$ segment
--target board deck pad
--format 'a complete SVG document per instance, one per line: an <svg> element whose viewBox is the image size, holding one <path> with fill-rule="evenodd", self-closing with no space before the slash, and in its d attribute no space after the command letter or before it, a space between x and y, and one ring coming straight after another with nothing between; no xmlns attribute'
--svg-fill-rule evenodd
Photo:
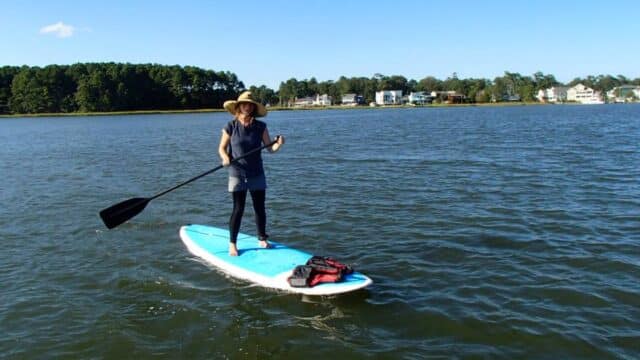
<svg viewBox="0 0 640 360"><path fill-rule="evenodd" d="M190 252L232 276L252 282L264 287L284 290L291 292L312 295L328 295L344 293L363 288L371 284L372 280L368 277L356 271L343 277L342 281L335 283L324 283L309 287L299 288L290 286L287 279L297 265L304 265L313 255L270 240L271 248L267 249L259 247L259 241L257 237L241 233L237 237L238 257L228 255L229 237L229 230L203 225L187 225L180 228L180 236Z"/></svg>

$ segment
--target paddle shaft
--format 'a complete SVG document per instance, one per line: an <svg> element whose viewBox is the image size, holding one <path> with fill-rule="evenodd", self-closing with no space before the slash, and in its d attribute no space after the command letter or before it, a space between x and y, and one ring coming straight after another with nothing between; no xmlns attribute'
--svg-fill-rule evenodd
<svg viewBox="0 0 640 360"><path fill-rule="evenodd" d="M149 198L148 197L148 202L152 200L168 193L179 188L203 177L220 169L224 167L225 166L221 165L206 172L192 178L186 181L171 188L161 192Z"/></svg>
<svg viewBox="0 0 640 360"><path fill-rule="evenodd" d="M224 167L224 165L220 165L186 181L171 188L161 192L147 199L150 201L168 193L190 183L197 180L218 170ZM276 137L276 140L268 144L258 148L254 149L239 157L234 159L232 159L230 163L234 163L238 161L264 149L272 146L277 143L278 137Z"/></svg>

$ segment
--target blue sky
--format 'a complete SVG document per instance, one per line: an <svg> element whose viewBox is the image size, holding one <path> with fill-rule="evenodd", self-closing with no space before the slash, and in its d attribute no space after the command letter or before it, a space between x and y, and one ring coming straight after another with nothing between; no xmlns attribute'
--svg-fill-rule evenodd
<svg viewBox="0 0 640 360"><path fill-rule="evenodd" d="M461 78L495 78L507 71L530 75L538 71L555 75L559 81L568 82L575 78L601 74L622 75L632 79L640 77L640 19L640 2L634 0L604 1L479 1L475 0L439 1L418 0L375 1L345 0L197 1L193 0L171 1L35 1L3 0L0 4L0 65L25 65L72 64L78 62L117 62L191 65L213 70L234 72L247 87L265 85L277 90L280 82L292 78L300 80L315 77L318 81L335 80L342 76L402 75L415 81L431 75L443 80L455 73Z"/></svg>

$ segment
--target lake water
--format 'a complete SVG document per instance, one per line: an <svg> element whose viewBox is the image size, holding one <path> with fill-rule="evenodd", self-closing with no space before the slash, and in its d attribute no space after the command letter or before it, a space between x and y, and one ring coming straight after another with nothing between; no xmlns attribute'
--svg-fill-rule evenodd
<svg viewBox="0 0 640 360"><path fill-rule="evenodd" d="M268 180L268 231L274 240L317 254L334 256L373 278L374 284L365 290L337 297L309 298L264 289L229 278L193 257L179 239L178 230L182 224L199 223L225 227L231 208L224 169L151 202L144 212L114 230L106 231L98 216L99 210L131 197L148 197L219 165L217 146L222 126L230 119L228 113L209 114L0 119L0 295L0 354L7 358L338 358L597 358L640 358L640 105L602 105L338 110L272 112L266 119L272 135L283 133L288 142L278 154L264 154ZM251 206L247 208L241 231L255 234Z"/></svg>

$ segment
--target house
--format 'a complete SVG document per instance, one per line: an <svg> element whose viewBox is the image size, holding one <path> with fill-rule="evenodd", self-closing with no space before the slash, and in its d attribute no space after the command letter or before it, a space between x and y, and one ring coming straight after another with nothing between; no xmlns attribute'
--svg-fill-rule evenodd
<svg viewBox="0 0 640 360"><path fill-rule="evenodd" d="M411 92L408 97L408 102L411 104L422 105L427 104L432 102L433 98L429 93L429 95L424 92L420 91L421 92Z"/></svg>
<svg viewBox="0 0 640 360"><path fill-rule="evenodd" d="M356 93L348 93L350 94L345 94L342 96L342 100L341 102L343 106L355 106L366 103L365 102L364 97L360 95L354 94Z"/></svg>
<svg viewBox="0 0 640 360"><path fill-rule="evenodd" d="M466 99L465 95L455 92L457 91L450 90L448 91L432 91L431 93L431 97L434 98L440 98L442 102L449 104L463 103L462 102Z"/></svg>
<svg viewBox="0 0 640 360"><path fill-rule="evenodd" d="M616 87L606 93L608 99L613 102L620 103L638 101L640 98L640 86L634 85L621 85L623 86Z"/></svg>
<svg viewBox="0 0 640 360"><path fill-rule="evenodd" d="M326 94L321 95L317 94L314 96L300 98L296 98L294 105L294 107L301 107L322 106L328 106L332 105L332 98Z"/></svg>
<svg viewBox="0 0 640 360"><path fill-rule="evenodd" d="M402 90L386 90L382 91L377 91L375 94L375 101L377 105L398 105L402 103Z"/></svg>
<svg viewBox="0 0 640 360"><path fill-rule="evenodd" d="M554 103L563 102L567 101L567 93L568 87L558 86L545 89L540 89L536 97L540 102L545 102Z"/></svg>
<svg viewBox="0 0 640 360"><path fill-rule="evenodd" d="M294 104L295 107L304 107L313 106L314 102L315 99L312 97L304 97L302 98L296 98Z"/></svg>
<svg viewBox="0 0 640 360"><path fill-rule="evenodd" d="M458 93L454 91L449 91L445 103L450 104L459 104L463 103L466 98L467 97L463 94Z"/></svg>
<svg viewBox="0 0 640 360"><path fill-rule="evenodd" d="M328 106L332 105L332 97L326 94L316 94L316 96L314 100L313 101L313 105L316 106Z"/></svg>
<svg viewBox="0 0 640 360"><path fill-rule="evenodd" d="M601 93L591 88L587 87L582 84L577 84L567 90L567 101L574 101L583 104L603 104L604 102L602 98Z"/></svg>

